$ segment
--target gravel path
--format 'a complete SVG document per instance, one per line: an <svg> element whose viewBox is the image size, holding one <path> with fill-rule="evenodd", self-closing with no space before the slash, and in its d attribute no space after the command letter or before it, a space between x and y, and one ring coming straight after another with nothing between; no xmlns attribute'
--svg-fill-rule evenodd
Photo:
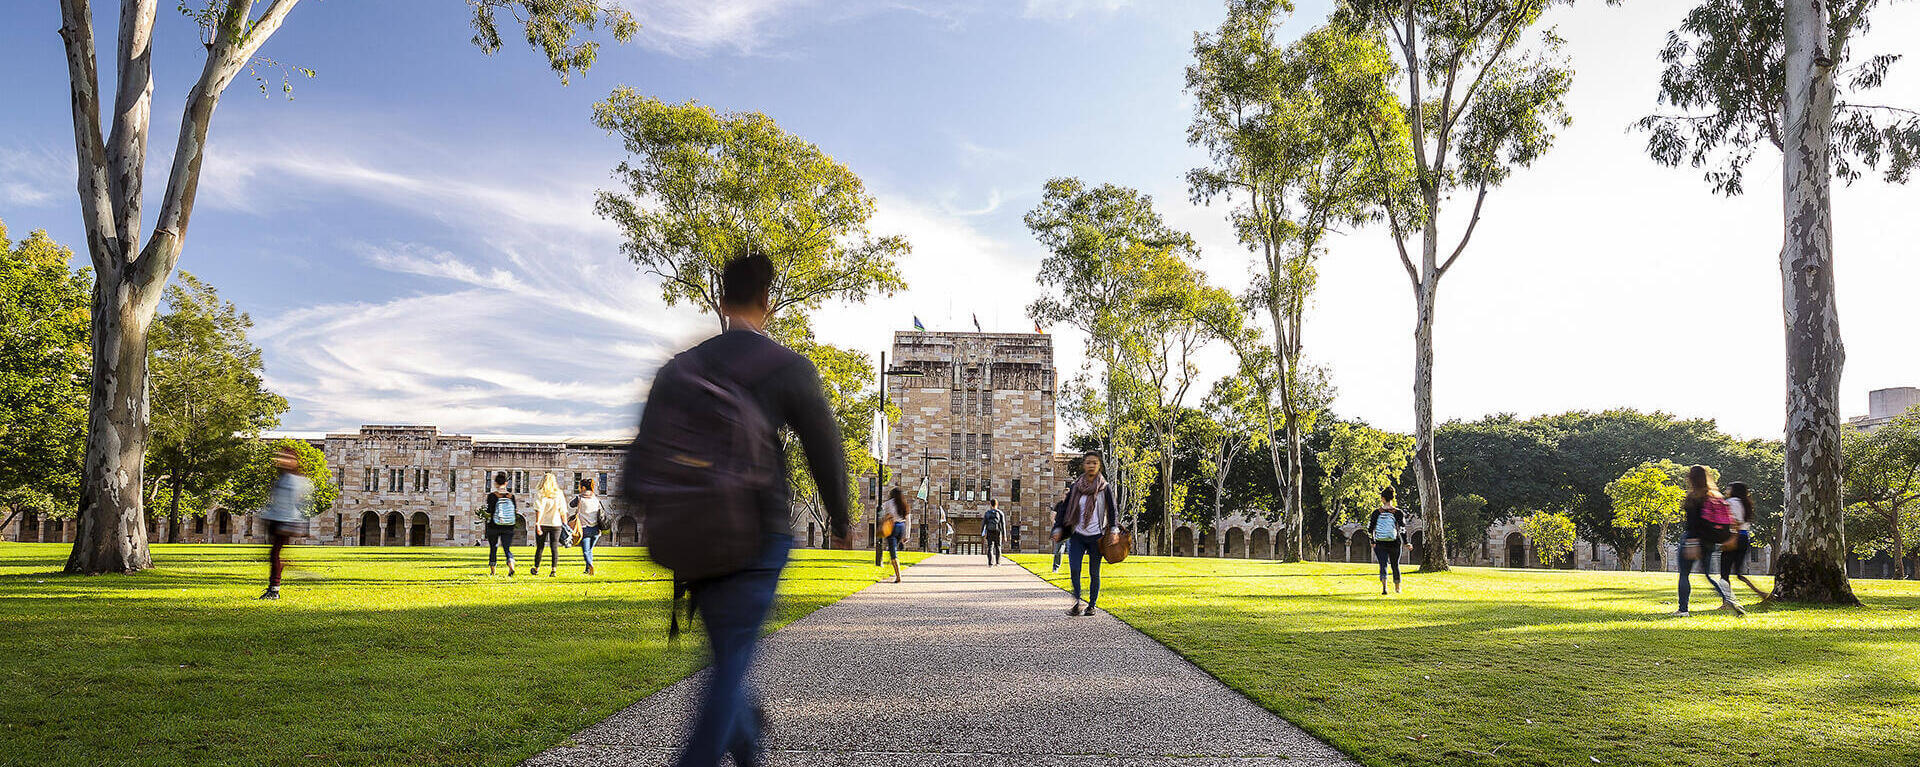
<svg viewBox="0 0 1920 767"><path fill-rule="evenodd" d="M1110 616L1069 617L1070 597L1010 562L988 569L980 556L941 555L906 570L904 584L879 583L793 623L764 641L754 681L771 717L771 763L797 766L1054 767L1209 767L1213 765L1319 767L1356 765L1349 758L1231 690L1158 643ZM643 700L525 763L533 767L669 764L705 677L702 672Z"/></svg>

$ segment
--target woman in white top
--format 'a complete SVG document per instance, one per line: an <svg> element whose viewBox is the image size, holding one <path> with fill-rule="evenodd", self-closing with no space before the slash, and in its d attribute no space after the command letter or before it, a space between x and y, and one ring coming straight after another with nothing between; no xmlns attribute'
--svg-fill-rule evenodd
<svg viewBox="0 0 1920 767"><path fill-rule="evenodd" d="M584 572L587 576L596 574L593 550L599 535L607 526L603 504L596 494L595 479L583 479L580 484L580 493L571 502L574 523L580 530L579 541L584 561Z"/></svg>
<svg viewBox="0 0 1920 767"><path fill-rule="evenodd" d="M535 556L533 562L532 575L538 575L542 549L551 549L549 576L557 576L557 558L560 545L560 530L566 523L565 517L566 507L561 489L553 473L546 473L542 480L535 503L533 522L537 531Z"/></svg>
<svg viewBox="0 0 1920 767"><path fill-rule="evenodd" d="M1106 533L1119 529L1114 519L1115 500L1112 488L1102 475L1102 456L1096 451L1090 451L1082 456L1082 476L1070 484L1066 497L1056 506L1053 539L1056 543L1065 539L1071 561L1070 567L1074 604L1067 614L1077 616L1094 614L1099 594L1099 572L1103 557L1100 550L1101 539ZM1080 605L1082 559L1091 561L1088 593L1084 608Z"/></svg>
<svg viewBox="0 0 1920 767"><path fill-rule="evenodd" d="M1765 600L1769 595L1748 578L1745 572L1746 563L1750 559L1751 541L1750 523L1755 509L1748 486L1740 482L1734 482L1729 487L1727 501L1735 520L1737 548L1724 550L1721 555L1721 579L1730 586L1732 578L1737 577Z"/></svg>

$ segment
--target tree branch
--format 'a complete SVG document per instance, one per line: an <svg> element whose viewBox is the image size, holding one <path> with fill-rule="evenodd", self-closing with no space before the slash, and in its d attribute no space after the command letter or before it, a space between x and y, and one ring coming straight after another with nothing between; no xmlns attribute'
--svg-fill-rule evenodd
<svg viewBox="0 0 1920 767"><path fill-rule="evenodd" d="M100 129L98 82L90 3L86 0L62 0L62 37L69 69L73 121L78 163L77 186L93 264L97 271L119 273L121 253L107 176L106 152Z"/></svg>
<svg viewBox="0 0 1920 767"><path fill-rule="evenodd" d="M1470 221L1452 254L1440 267L1437 274L1443 276L1460 256L1470 240L1479 221L1482 208L1488 192L1486 182L1481 182Z"/></svg>
<svg viewBox="0 0 1920 767"><path fill-rule="evenodd" d="M112 127L107 143L107 161L110 196L123 252L137 253L141 230L142 189L153 88L151 61L151 43L157 7L157 0L127 0L122 3L116 63L117 84Z"/></svg>

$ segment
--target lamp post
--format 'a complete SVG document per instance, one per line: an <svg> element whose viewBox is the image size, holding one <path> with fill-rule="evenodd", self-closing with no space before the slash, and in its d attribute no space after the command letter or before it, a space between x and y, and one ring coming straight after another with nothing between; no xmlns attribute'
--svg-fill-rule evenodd
<svg viewBox="0 0 1920 767"><path fill-rule="evenodd" d="M876 489L876 517L879 509L880 500L878 496L883 496L888 485L887 462L890 451L890 428L887 421L887 407L889 399L889 391L887 385L887 377L914 378L924 377L925 373L915 368L898 367L888 368L886 360L886 351L881 351L879 357L879 381L881 401L881 408L878 415L880 426L875 435L882 437L876 447L879 453L875 456L877 464L878 483ZM870 536L875 550L879 547L877 536Z"/></svg>

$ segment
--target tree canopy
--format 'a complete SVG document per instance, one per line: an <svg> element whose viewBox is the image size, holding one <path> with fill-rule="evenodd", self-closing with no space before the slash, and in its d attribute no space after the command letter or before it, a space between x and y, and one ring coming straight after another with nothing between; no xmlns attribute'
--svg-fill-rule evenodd
<svg viewBox="0 0 1920 767"><path fill-rule="evenodd" d="M9 240L4 222L0 222L0 492L21 491L20 508L32 507L38 513L71 514L78 502L80 469L86 426L87 341L91 278L88 269L70 270L71 250L54 242L42 229L17 242Z"/></svg>

